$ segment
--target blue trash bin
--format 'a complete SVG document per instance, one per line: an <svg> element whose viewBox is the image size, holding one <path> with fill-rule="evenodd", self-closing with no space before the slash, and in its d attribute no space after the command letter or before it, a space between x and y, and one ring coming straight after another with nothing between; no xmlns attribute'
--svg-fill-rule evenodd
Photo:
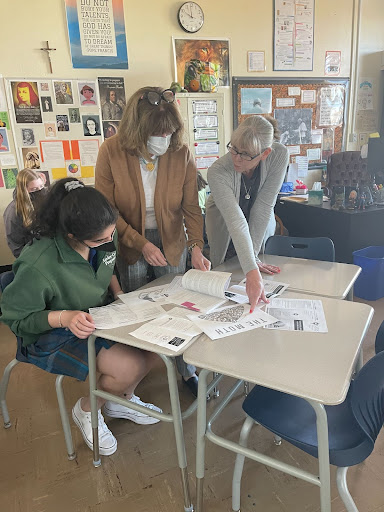
<svg viewBox="0 0 384 512"><path fill-rule="evenodd" d="M354 288L354 294L358 297L367 300L373 301L384 297L384 246L371 246L366 248L359 250L353 252L353 262L362 268L362 271L355 283Z"/></svg>

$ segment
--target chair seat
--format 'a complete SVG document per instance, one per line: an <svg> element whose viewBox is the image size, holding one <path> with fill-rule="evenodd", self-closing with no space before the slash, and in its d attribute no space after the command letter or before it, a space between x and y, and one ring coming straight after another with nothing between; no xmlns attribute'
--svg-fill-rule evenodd
<svg viewBox="0 0 384 512"><path fill-rule="evenodd" d="M290 395L259 386L255 386L244 402L243 409L249 416L266 428L314 457L318 457L316 422L316 415L314 410L306 400ZM335 406L325 406L328 419L330 455L330 463L339 467L345 467L355 465L361 462L372 452L374 444L361 428L355 418L351 409L349 398L353 383L346 399L342 404Z"/></svg>

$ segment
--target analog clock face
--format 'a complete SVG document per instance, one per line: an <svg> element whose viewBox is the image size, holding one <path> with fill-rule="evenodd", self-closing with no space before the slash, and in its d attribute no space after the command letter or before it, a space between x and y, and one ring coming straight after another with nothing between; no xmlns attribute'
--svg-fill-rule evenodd
<svg viewBox="0 0 384 512"><path fill-rule="evenodd" d="M202 8L198 4L194 2L185 2L180 8L178 14L178 19L179 23L184 30L188 32L192 33L196 32L202 28L204 21L204 16Z"/></svg>

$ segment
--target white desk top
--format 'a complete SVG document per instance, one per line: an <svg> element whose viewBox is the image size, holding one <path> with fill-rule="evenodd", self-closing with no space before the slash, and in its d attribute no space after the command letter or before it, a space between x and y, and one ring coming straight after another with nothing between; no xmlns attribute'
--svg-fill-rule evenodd
<svg viewBox="0 0 384 512"><path fill-rule="evenodd" d="M293 291L302 292L325 297L344 299L352 286L361 272L361 268L355 265L349 264L303 259L271 255L261 255L261 260L265 263L279 266L282 271L278 274L272 275L262 274L263 278L270 279L290 284L289 289ZM232 280L238 282L244 278L244 275L239 264L237 256L219 266L214 270L233 272Z"/></svg>
<svg viewBox="0 0 384 512"><path fill-rule="evenodd" d="M261 328L213 341L203 334L183 354L185 361L196 366L295 395L304 398L331 405L339 404L344 400L349 387L351 377L363 338L369 326L374 310L368 305L326 298L322 298L329 333L311 333L269 330ZM284 297L313 299L313 296L286 291Z"/></svg>
<svg viewBox="0 0 384 512"><path fill-rule="evenodd" d="M95 330L94 333L97 337L102 337L110 340L155 353L173 357L180 355L195 341L195 338L177 352L168 349L164 347L141 340L128 334L138 328L144 322L139 322L139 323L111 329L105 329ZM146 288L170 283L176 274L168 274L153 281L142 287L142 289ZM166 304L162 306L166 311L176 306L173 304Z"/></svg>

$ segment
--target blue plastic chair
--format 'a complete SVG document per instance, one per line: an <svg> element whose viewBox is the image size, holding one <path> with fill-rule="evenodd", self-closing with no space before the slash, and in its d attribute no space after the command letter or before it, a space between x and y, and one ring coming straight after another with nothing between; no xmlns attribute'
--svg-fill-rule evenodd
<svg viewBox="0 0 384 512"><path fill-rule="evenodd" d="M375 353L377 354L383 351L384 349L384 322L382 322L377 333L375 341Z"/></svg>
<svg viewBox="0 0 384 512"><path fill-rule="evenodd" d="M365 460L373 450L376 439L384 423L384 352L381 352L368 361L352 382L345 401L338 406L325 406L328 419L330 464L337 466L337 485L340 496L348 512L359 512L348 490L346 479L348 467L358 464ZM306 400L290 395L259 386L255 386L242 405L247 415L240 437L240 444L245 447L253 423L257 422L278 436L317 458L318 449L315 411ZM233 480L233 510L240 510L240 488L244 459L243 455L237 454Z"/></svg>
<svg viewBox="0 0 384 512"><path fill-rule="evenodd" d="M24 353L24 349L22 345L22 338L16 336L17 344L16 356L5 368L0 383L0 403L1 411L3 416L4 428L11 428L11 422L6 401L6 397L10 376L13 369L16 366L21 362L30 364ZM62 384L65 375L57 375L55 383L56 391L59 408L69 461L76 458L76 454L74 449L70 425L64 395ZM8 271L0 274L0 290L2 291L13 281L14 275L12 271Z"/></svg>
<svg viewBox="0 0 384 512"><path fill-rule="evenodd" d="M264 253L266 254L309 259L335 262L335 251L333 241L329 238L325 237L307 238L275 235L269 238L266 243Z"/></svg>

